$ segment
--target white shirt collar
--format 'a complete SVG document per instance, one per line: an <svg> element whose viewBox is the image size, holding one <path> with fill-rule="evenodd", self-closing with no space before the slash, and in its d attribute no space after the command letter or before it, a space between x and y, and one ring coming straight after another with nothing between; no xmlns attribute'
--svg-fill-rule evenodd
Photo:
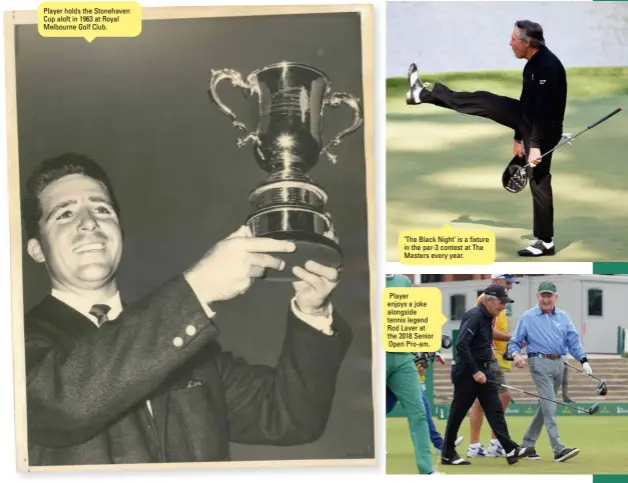
<svg viewBox="0 0 628 483"><path fill-rule="evenodd" d="M72 293L52 289L51 295L88 318L97 326L97 318L89 313L93 305L97 303L105 304L111 307L107 315L109 320L113 320L117 318L122 311L122 305L119 291L114 294L115 295L108 300L103 301L97 300L87 300Z"/></svg>

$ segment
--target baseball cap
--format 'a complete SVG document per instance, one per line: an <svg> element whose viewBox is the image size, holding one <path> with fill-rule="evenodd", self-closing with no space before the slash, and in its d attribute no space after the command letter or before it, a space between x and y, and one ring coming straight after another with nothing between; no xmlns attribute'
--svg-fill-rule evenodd
<svg viewBox="0 0 628 483"><path fill-rule="evenodd" d="M484 295L492 296L497 298L507 303L512 303L515 301L508 297L507 291L503 286L494 284L496 285L491 285L486 289L484 291Z"/></svg>
<svg viewBox="0 0 628 483"><path fill-rule="evenodd" d="M537 292L537 293L541 294L542 293L547 293L556 294L557 290L556 286L553 282L549 281L543 281L539 286Z"/></svg>
<svg viewBox="0 0 628 483"><path fill-rule="evenodd" d="M517 284L519 283L519 279L518 279L512 275L502 274L495 274L491 276L494 279L500 279L502 278L506 280L506 282L513 284Z"/></svg>

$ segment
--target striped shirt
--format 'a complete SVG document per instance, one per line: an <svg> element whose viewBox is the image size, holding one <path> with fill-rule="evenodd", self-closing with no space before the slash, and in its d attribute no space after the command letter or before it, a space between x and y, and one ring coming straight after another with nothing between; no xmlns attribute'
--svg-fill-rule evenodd
<svg viewBox="0 0 628 483"><path fill-rule="evenodd" d="M567 350L576 359L580 361L583 357L586 357L586 353L581 343L580 338L568 314L564 311L555 307L551 314L545 314L538 305L522 314L512 337L508 343L508 353L521 352L521 342L525 340L527 354L565 355Z"/></svg>

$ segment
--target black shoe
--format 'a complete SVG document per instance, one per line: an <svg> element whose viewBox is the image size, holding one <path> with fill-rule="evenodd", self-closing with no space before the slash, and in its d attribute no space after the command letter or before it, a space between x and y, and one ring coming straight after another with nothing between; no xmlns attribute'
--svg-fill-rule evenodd
<svg viewBox="0 0 628 483"><path fill-rule="evenodd" d="M535 447L516 447L510 452L506 454L507 461L509 465L516 464L520 458L526 457L530 455L535 452Z"/></svg>
<svg viewBox="0 0 628 483"><path fill-rule="evenodd" d="M563 462L575 456L579 453L579 449L575 448L564 448L559 454L555 454L554 459L555 462Z"/></svg>
<svg viewBox="0 0 628 483"><path fill-rule="evenodd" d="M541 459L540 455L537 454L535 450L533 450L533 452L528 455L527 458L529 460L539 460Z"/></svg>
<svg viewBox="0 0 628 483"><path fill-rule="evenodd" d="M517 255L524 257L531 257L550 256L555 255L555 244L552 242L546 243L539 239L536 239L532 244L525 248L519 250Z"/></svg>
<svg viewBox="0 0 628 483"><path fill-rule="evenodd" d="M422 103L419 96L421 90L422 90L430 85L430 83L423 83L418 75L418 69L416 64L412 63L409 67L407 76L408 80L409 89L406 95L406 103L409 105L414 105Z"/></svg>
<svg viewBox="0 0 628 483"><path fill-rule="evenodd" d="M450 458L446 458L442 456L441 457L441 464L446 465L470 465L472 464L468 461L462 458L456 453L454 453L454 455Z"/></svg>

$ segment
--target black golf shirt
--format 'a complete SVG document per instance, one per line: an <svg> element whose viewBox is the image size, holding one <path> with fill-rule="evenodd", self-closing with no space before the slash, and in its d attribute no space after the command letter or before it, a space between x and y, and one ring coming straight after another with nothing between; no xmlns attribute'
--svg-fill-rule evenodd
<svg viewBox="0 0 628 483"><path fill-rule="evenodd" d="M542 46L527 63L523 71L523 85L520 99L523 119L531 133L530 140L530 148L540 148L542 140L547 137L549 131L562 130L567 96L567 82L565 69L559 59L547 47ZM521 140L520 134L517 139Z"/></svg>
<svg viewBox="0 0 628 483"><path fill-rule="evenodd" d="M465 313L462 319L460 329L458 341L456 347L456 364L464 365L464 370L470 370L472 375L480 370L480 366L483 366L491 361L493 357L492 350L492 331L493 327L492 322L493 318L482 303Z"/></svg>

